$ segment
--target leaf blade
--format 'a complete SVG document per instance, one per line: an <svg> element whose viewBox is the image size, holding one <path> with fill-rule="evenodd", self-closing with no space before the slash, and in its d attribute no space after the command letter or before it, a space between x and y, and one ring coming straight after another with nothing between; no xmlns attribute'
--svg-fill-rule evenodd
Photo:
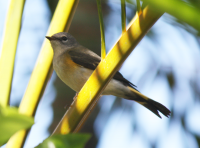
<svg viewBox="0 0 200 148"><path fill-rule="evenodd" d="M32 117L29 117L19 113L17 109L16 108L8 107L2 107L0 106L0 139L0 145L1 145L5 144L8 139L15 133L20 130L25 129L27 129L33 125L34 121Z"/></svg>
<svg viewBox="0 0 200 148"><path fill-rule="evenodd" d="M40 144L35 148L49 148L53 147L60 148L66 147L73 148L84 148L84 147L86 143L89 139L91 136L90 134L86 134L72 133L74 134L70 134L62 135L60 134L54 135L46 139Z"/></svg>

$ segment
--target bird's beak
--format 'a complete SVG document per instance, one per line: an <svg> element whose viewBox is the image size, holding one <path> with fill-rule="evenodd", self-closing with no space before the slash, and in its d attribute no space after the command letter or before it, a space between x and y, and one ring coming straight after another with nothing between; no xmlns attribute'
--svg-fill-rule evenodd
<svg viewBox="0 0 200 148"><path fill-rule="evenodd" d="M56 38L55 37L45 36L47 39L51 41L51 40L55 40Z"/></svg>

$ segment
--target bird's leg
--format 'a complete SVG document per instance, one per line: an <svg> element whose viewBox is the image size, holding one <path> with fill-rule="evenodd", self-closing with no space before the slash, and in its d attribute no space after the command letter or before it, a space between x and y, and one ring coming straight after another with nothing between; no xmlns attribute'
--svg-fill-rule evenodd
<svg viewBox="0 0 200 148"><path fill-rule="evenodd" d="M77 92L73 98L74 102L75 101L78 95L78 94Z"/></svg>
<svg viewBox="0 0 200 148"><path fill-rule="evenodd" d="M71 105L69 106L72 107L78 95L78 94L77 92L73 98L73 101Z"/></svg>
<svg viewBox="0 0 200 148"><path fill-rule="evenodd" d="M74 102L76 99L78 95L78 94L77 92L73 98L73 101L71 105L69 106L72 107L74 103ZM67 104L64 108L66 109L68 105Z"/></svg>

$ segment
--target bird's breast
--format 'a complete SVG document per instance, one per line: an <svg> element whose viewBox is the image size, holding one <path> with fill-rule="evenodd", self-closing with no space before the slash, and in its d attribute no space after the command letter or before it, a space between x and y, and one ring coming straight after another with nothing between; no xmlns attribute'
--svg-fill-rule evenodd
<svg viewBox="0 0 200 148"><path fill-rule="evenodd" d="M54 58L53 63L53 65L54 69L58 76L64 83L77 92L81 91L80 90L87 80L92 73L92 70L85 68L73 62L69 56L70 55L64 56L66 57L61 56L55 60Z"/></svg>

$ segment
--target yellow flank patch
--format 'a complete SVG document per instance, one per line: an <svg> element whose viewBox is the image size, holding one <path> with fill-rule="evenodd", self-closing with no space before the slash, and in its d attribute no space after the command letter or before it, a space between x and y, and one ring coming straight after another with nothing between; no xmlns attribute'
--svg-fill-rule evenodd
<svg viewBox="0 0 200 148"><path fill-rule="evenodd" d="M70 72L71 73L76 71L74 70L79 70L76 68L80 68L80 65L76 64L71 58L68 54L65 59L65 62L66 66L64 67L67 67L68 74Z"/></svg>
<svg viewBox="0 0 200 148"><path fill-rule="evenodd" d="M80 65L75 63L70 57L71 56L65 53L65 54L59 57L61 58L57 61L54 61L54 69L56 72L58 76L64 83L77 92L81 91L80 90L83 86L89 77L92 73L93 71L89 69L85 68Z"/></svg>
<svg viewBox="0 0 200 148"><path fill-rule="evenodd" d="M148 97L147 97L136 90L131 87L128 86L129 90L130 88L131 90L132 91L140 96L146 100L148 100Z"/></svg>
<svg viewBox="0 0 200 148"><path fill-rule="evenodd" d="M66 60L66 61L70 66L74 67L78 67L79 65L74 62L68 54Z"/></svg>

